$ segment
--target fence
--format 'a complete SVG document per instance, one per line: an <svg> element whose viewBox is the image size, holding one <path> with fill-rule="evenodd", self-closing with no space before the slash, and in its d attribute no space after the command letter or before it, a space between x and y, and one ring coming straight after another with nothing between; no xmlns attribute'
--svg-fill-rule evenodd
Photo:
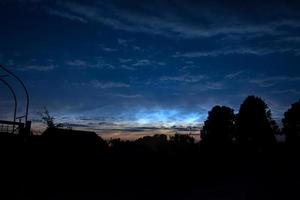
<svg viewBox="0 0 300 200"><path fill-rule="evenodd" d="M24 129L25 125L24 123L18 122L14 122L10 121L0 120L0 133L7 133L14 134L18 134Z"/></svg>

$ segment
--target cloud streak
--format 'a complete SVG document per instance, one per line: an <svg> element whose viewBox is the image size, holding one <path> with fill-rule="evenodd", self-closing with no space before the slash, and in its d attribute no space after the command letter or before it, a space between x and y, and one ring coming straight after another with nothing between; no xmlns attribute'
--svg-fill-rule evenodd
<svg viewBox="0 0 300 200"><path fill-rule="evenodd" d="M53 70L56 68L57 68L57 66L52 64L48 65L25 65L24 67L20 68L19 69L19 70L24 71L28 71L32 70L34 71L45 72Z"/></svg>
<svg viewBox="0 0 300 200"><path fill-rule="evenodd" d="M74 21L78 21L84 23L88 23L88 21L81 17L77 16L65 11L57 10L49 8L46 8L45 11L51 15L53 15L64 18Z"/></svg>
<svg viewBox="0 0 300 200"><path fill-rule="evenodd" d="M92 80L90 81L85 83L81 83L82 86L86 86L96 88L106 89L115 88L126 88L130 87L130 85L125 83L119 82L114 82L110 81L106 82L101 82L97 80Z"/></svg>
<svg viewBox="0 0 300 200"><path fill-rule="evenodd" d="M272 76L274 77L269 77L257 79L254 79L250 80L250 83L252 83L256 84L261 87L270 87L275 85L279 83L280 82L289 82L300 81L300 77L281 76Z"/></svg>
<svg viewBox="0 0 300 200"><path fill-rule="evenodd" d="M291 52L297 55L299 54L298 49L286 48L270 49L272 48L266 47L261 48L257 47L255 48L245 47L239 47L235 48L231 48L219 49L208 51L199 51L195 52L177 53L172 56L176 58L179 57L191 58L208 57L214 57L232 55L248 55L263 56L276 53L282 53Z"/></svg>
<svg viewBox="0 0 300 200"><path fill-rule="evenodd" d="M205 75L194 75L184 74L186 75L174 76L164 76L160 78L160 81L164 81L162 82L169 81L184 82L189 83L194 83L205 80L206 78L207 80L207 76Z"/></svg>
<svg viewBox="0 0 300 200"><path fill-rule="evenodd" d="M234 9L222 4L216 6L220 12L216 12L210 7L205 4L195 4L191 1L183 2L175 2L176 8L169 2L155 2L154 4L146 1L142 4L131 2L131 7L114 1L103 3L99 1L96 3L80 3L73 1L65 1L58 4L59 9L65 9L65 11L61 11L50 9L50 14L52 14L73 20L77 20L81 22L92 21L109 26L117 30L148 33L170 37L175 36L179 36L185 38L210 37L218 35L230 34L237 35L245 34L262 35L281 35L285 34L280 27L288 27L295 28L299 27L299 21L287 16L279 20L270 20L266 18L264 23L257 23L257 20L249 21L242 12L238 17L230 14L235 11ZM178 15L177 7L182 9L183 13L190 13L185 16ZM164 14L158 12L154 5L164 10ZM259 6L254 3L250 9L257 9ZM127 43L123 40L119 40L121 45ZM224 20L220 20L220 16L223 16ZM263 7L266 3L261 3ZM292 9L290 6L286 9ZM263 12L259 10L258 12Z"/></svg>

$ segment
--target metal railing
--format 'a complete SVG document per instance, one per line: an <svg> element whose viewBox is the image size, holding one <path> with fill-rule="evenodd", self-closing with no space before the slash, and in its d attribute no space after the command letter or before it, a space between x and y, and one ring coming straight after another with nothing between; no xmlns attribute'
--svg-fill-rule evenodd
<svg viewBox="0 0 300 200"><path fill-rule="evenodd" d="M23 129L30 134L30 129L31 123L28 119L29 103L29 96L28 91L25 85L21 79L16 75L6 68L0 64L0 69L1 69L6 73L2 75L0 75L0 82L1 82L8 88L12 95L14 100L13 119L12 121L0 120L0 133L9 133L18 134ZM14 89L10 84L9 82L4 79L8 77L13 77L16 81L20 83L25 93L26 97L25 111L25 115L19 116L17 117L18 104L18 100ZM21 124L22 119L25 119L23 124L22 122ZM19 122L16 121L18 120Z"/></svg>
<svg viewBox="0 0 300 200"><path fill-rule="evenodd" d="M16 122L1 120L0 121L0 133L18 134L24 129L25 125L24 123Z"/></svg>
<svg viewBox="0 0 300 200"><path fill-rule="evenodd" d="M16 75L2 65L0 63L0 68L6 72L7 74L3 75L6 76L4 77L11 76L17 80L21 85L25 93L26 97L26 102L25 115L22 117L25 117L25 122L29 121L28 120L28 118L29 104L30 100L28 91L23 81ZM3 83L3 78L2 81Z"/></svg>

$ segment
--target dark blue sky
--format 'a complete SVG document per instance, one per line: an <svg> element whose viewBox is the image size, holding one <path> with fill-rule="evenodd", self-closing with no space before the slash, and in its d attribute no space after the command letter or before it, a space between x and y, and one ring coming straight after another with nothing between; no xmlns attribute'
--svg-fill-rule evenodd
<svg viewBox="0 0 300 200"><path fill-rule="evenodd" d="M208 111L214 104L231 105L237 112L240 104L246 96L251 94L261 96L271 108L275 117L279 119L290 104L299 99L300 93L300 4L295 1L229 1L205 1L179 0L168 1L156 0L146 1L122 0L92 1L0 0L0 61L21 76L28 85L31 95L31 117L35 118L37 113L45 104L57 118L67 121L100 121L138 125L177 125L198 124L204 120Z"/></svg>

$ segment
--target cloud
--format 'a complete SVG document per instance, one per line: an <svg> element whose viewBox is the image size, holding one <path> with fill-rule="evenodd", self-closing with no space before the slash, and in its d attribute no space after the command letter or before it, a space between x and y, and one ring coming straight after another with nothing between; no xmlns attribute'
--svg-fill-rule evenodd
<svg viewBox="0 0 300 200"><path fill-rule="evenodd" d="M132 46L133 50L138 51L142 51L144 50L140 47L135 45L136 46Z"/></svg>
<svg viewBox="0 0 300 200"><path fill-rule="evenodd" d="M81 83L82 86L86 86L91 87L104 89L117 88L125 88L130 87L130 85L125 83L119 82L110 82L112 81L106 82L101 82L97 80L92 80L90 81L85 83Z"/></svg>
<svg viewBox="0 0 300 200"><path fill-rule="evenodd" d="M144 66L152 64L151 63L151 61L147 59L140 59L142 60L138 60L135 64L132 65L135 66Z"/></svg>
<svg viewBox="0 0 300 200"><path fill-rule="evenodd" d="M250 83L252 83L256 84L261 87L270 87L275 85L279 83L279 82L286 81L300 81L300 77L281 76L272 76L274 77L269 77L257 79L254 79L250 80Z"/></svg>
<svg viewBox="0 0 300 200"><path fill-rule="evenodd" d="M81 69L86 68L106 69L115 69L116 67L112 64L106 62L101 58L96 58L92 59L88 60L90 61L79 59L69 60L65 62L68 66L79 68Z"/></svg>
<svg viewBox="0 0 300 200"><path fill-rule="evenodd" d="M128 46L129 44L130 43L134 41L132 38L131 40L119 38L118 37L117 42L118 44L122 46Z"/></svg>
<svg viewBox="0 0 300 200"><path fill-rule="evenodd" d="M274 90L270 92L274 94L278 94L291 93L296 95L300 95L300 91L295 89L287 89L283 90Z"/></svg>
<svg viewBox="0 0 300 200"><path fill-rule="evenodd" d="M124 45L127 45L128 41L124 39L118 38L117 40L118 44L126 46Z"/></svg>
<svg viewBox="0 0 300 200"><path fill-rule="evenodd" d="M72 14L65 11L57 10L55 10L51 8L46 8L46 12L52 15L54 15L64 18L74 21L78 21L84 23L88 23L88 21L83 18Z"/></svg>
<svg viewBox="0 0 300 200"><path fill-rule="evenodd" d="M292 36L288 37L280 38L279 41L284 42L299 43L300 41L300 37L298 36Z"/></svg>
<svg viewBox="0 0 300 200"><path fill-rule="evenodd" d="M87 66L87 62L83 60L75 59L76 60L67 61L66 64L70 66L82 67L86 67Z"/></svg>
<svg viewBox="0 0 300 200"><path fill-rule="evenodd" d="M175 76L163 76L158 79L162 82L175 82L182 83L184 84L180 86L185 86L184 89L184 93L190 93L207 91L212 90L219 90L224 89L225 85L224 82L220 81L215 81L211 80L211 78L206 75L197 75L183 74L185 75ZM177 85L177 87L178 89L180 85ZM153 81L149 82L152 83ZM188 88L185 87L188 86Z"/></svg>
<svg viewBox="0 0 300 200"><path fill-rule="evenodd" d="M167 65L163 62L157 61L145 59L139 59L141 60L137 60L134 64L131 65L135 67L142 66L151 66L149 65L154 66L162 66Z"/></svg>
<svg viewBox="0 0 300 200"><path fill-rule="evenodd" d="M125 65L127 64L123 64L119 66L123 69L130 70L135 70L137 69L131 66Z"/></svg>
<svg viewBox="0 0 300 200"><path fill-rule="evenodd" d="M160 81L171 81L182 82L193 83L201 81L208 78L207 77L206 75L194 75L184 74L186 75L176 76L164 76L160 78Z"/></svg>
<svg viewBox="0 0 300 200"><path fill-rule="evenodd" d="M133 61L133 59L129 59L119 58L119 62L122 63L127 63Z"/></svg>
<svg viewBox="0 0 300 200"><path fill-rule="evenodd" d="M262 48L258 47L254 48L246 47L240 47L236 48L231 48L219 49L208 51L202 51L192 52L180 53L178 52L172 56L176 58L179 57L191 58L206 57L213 57L231 55L237 54L242 55L251 55L262 56L270 54L277 53L294 52L296 56L299 52L299 50L298 49L286 48L272 49L268 47L264 47Z"/></svg>
<svg viewBox="0 0 300 200"><path fill-rule="evenodd" d="M239 76L243 73L245 72L243 71L239 71L231 73L225 75L225 78L228 79L233 79Z"/></svg>
<svg viewBox="0 0 300 200"><path fill-rule="evenodd" d="M224 48L224 43L220 43L221 46L211 50L185 52L173 55L173 57L200 58L198 57L213 57L231 55L246 55L263 56L278 53L289 53L299 57L300 49L294 43L290 45L292 41L299 43L299 39L297 30L300 26L300 18L292 12L295 8L287 4L282 3L277 3L273 5L275 9L267 13L261 8L268 8L272 5L262 2L258 6L256 2L247 4L250 13L252 11L257 14L250 18L243 10L245 6L239 3L235 3L232 7L222 3L214 4L209 2L205 3L196 3L192 1L177 1L173 3L162 1L156 1L153 3L149 1L135 2L124 4L117 1L112 1L82 2L69 0L67 1L60 1L47 10L49 14L60 16L72 20L77 20L84 23L88 22L97 23L101 26L103 25L119 31L119 30L134 33L144 33L172 38L191 39L196 39L213 38L217 40L229 39L227 42L233 38L240 41L238 45ZM256 43L256 47L251 45L251 39L268 38L269 44L262 44ZM117 38L117 43L121 46L128 46L132 40L121 38ZM102 50L106 52L114 52L119 50L114 48L103 47ZM139 51L143 50L142 47L131 45L134 50ZM145 63L136 63L137 66L148 65ZM278 45L275 41L281 41L282 44Z"/></svg>
<svg viewBox="0 0 300 200"><path fill-rule="evenodd" d="M44 5L46 13L74 21L78 21L85 24L98 24L100 29L105 26L118 31L120 30L132 33L144 33L172 38L191 39L203 39L212 38L215 40L223 40L219 47L212 50L185 52L173 55L173 57L184 57L188 58L209 57L214 57L228 55L252 55L261 56L278 53L290 53L297 56L300 56L300 50L295 43L299 43L299 39L297 31L300 26L300 20L299 16L292 12L295 8L287 4L270 5L263 2L258 5L255 2L247 4L250 12L258 13L249 19L249 14L241 12L245 6L239 3L235 3L232 7L221 3L215 4L209 2L203 3L196 3L192 1L176 1L172 3L165 1L156 1L153 3L149 1L135 1L125 4L118 1L87 1L83 2L79 1L68 0L66 1L58 1L49 5L42 1L40 3ZM225 48L226 44L223 38L238 38L240 41L239 45ZM250 42L254 38L268 38L269 42L267 45L263 43L253 47ZM121 46L128 46L133 40L127 39L120 37L116 42ZM267 7L272 6L283 9L275 9L266 14L262 9ZM115 52L119 49L108 47L102 47L102 51L107 52ZM136 51L140 51L145 49L132 44L129 46ZM280 41L283 45L276 45L276 41ZM247 38L248 44L243 38Z"/></svg>
<svg viewBox="0 0 300 200"><path fill-rule="evenodd" d="M105 14L103 13L111 12L111 10L105 10L105 8L101 6L94 4L95 5L90 5L82 3L77 3L69 1L65 2L60 2L59 5L78 15L90 20L98 22L105 25L113 27L114 29L123 30L131 30L130 26L129 26L114 18L110 16L105 16Z"/></svg>
<svg viewBox="0 0 300 200"><path fill-rule="evenodd" d="M213 5L209 2L200 4L192 1L178 1L172 3L165 1L155 1L154 3L149 1L137 2L132 2L126 5L117 1L105 2L100 1L93 3L89 2L85 3L80 3L73 1L65 1L58 3L60 11L54 12L56 15L74 20L83 21L88 20L106 25L118 30L133 32L140 32L165 36L167 37L178 36L185 38L210 37L218 35L240 35L244 34L253 35L281 35L285 33L281 27L286 27L295 28L299 27L299 20L293 18L285 13L283 7L291 11L295 8L284 5L276 5L283 11L276 14L275 10L266 14L261 8L271 6L267 3L260 3L258 6L257 3L248 4L249 10L257 13L250 21L249 15L242 12L244 5L238 3L231 7L226 4ZM279 20L271 16L276 16L280 15L284 16ZM126 44L125 40L120 39L118 44ZM64 13L60 10L65 9Z"/></svg>
<svg viewBox="0 0 300 200"><path fill-rule="evenodd" d="M28 65L21 68L19 68L19 70L26 71L31 70L43 72L54 70L57 66L52 64L48 65Z"/></svg>
<svg viewBox="0 0 300 200"><path fill-rule="evenodd" d="M106 47L102 47L102 51L109 52L114 52L118 51L118 49Z"/></svg>
<svg viewBox="0 0 300 200"><path fill-rule="evenodd" d="M199 91L217 90L225 89L224 88L224 83L220 82L207 82L197 85L196 86Z"/></svg>
<svg viewBox="0 0 300 200"><path fill-rule="evenodd" d="M144 95L138 94L129 95L127 94L115 94L114 96L127 99L131 99L142 98L143 96Z"/></svg>

